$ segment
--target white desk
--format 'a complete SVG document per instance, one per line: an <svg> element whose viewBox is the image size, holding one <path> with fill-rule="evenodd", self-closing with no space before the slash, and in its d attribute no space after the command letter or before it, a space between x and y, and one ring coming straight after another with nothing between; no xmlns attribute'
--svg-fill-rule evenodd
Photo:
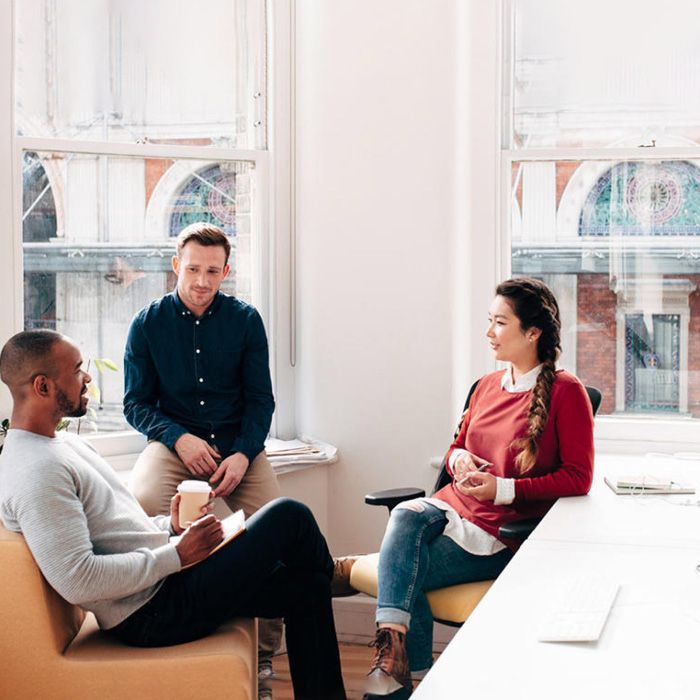
<svg viewBox="0 0 700 700"><path fill-rule="evenodd" d="M695 502L700 499L700 462L632 456L617 456L606 455L597 457L593 486L588 496L560 499L531 536L531 541L596 542L602 543L677 547L700 545L700 505L683 506L679 503L690 501ZM638 474L643 472L658 474L695 486L697 492L692 495L668 496L630 495L618 496L602 481L605 474Z"/></svg>
<svg viewBox="0 0 700 700"><path fill-rule="evenodd" d="M695 568L700 562L700 506L677 506L656 497L615 496L602 482L602 472L625 465L625 459L598 459L596 483L589 497L560 500L492 587L413 695L418 700L435 700L451 697L486 697L497 700L567 698L697 699L700 695L700 577ZM619 580L621 588L601 637L597 643L538 643L537 630L561 587L571 580L591 572L602 572ZM690 464L686 476L700 477L700 465Z"/></svg>

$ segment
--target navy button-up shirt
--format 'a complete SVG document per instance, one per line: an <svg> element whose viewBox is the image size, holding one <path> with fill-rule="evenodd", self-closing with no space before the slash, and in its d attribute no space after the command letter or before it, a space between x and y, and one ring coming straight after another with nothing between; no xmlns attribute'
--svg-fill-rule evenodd
<svg viewBox="0 0 700 700"><path fill-rule="evenodd" d="M149 439L161 442L171 449L182 434L191 433L207 441L225 458L236 452L243 452L251 462L262 449L270 426L274 405L269 367L268 344L261 317L253 307L219 291L208 309L198 318L190 312L174 291L148 305L135 316L129 329L124 358L125 382L124 413L128 423Z"/></svg>

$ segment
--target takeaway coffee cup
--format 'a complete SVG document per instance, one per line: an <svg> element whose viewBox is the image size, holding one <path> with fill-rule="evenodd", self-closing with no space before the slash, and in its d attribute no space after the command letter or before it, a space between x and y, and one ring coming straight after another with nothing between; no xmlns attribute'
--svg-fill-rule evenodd
<svg viewBox="0 0 700 700"><path fill-rule="evenodd" d="M179 524L180 528L186 528L188 524L198 519L203 516L202 509L209 501L211 492L211 486L206 482L191 480L184 480L178 485L177 490L180 494L179 515Z"/></svg>

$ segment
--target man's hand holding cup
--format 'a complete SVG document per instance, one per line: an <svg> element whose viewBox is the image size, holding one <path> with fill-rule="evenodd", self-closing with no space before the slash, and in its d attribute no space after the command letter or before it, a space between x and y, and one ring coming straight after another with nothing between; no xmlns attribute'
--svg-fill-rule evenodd
<svg viewBox="0 0 700 700"><path fill-rule="evenodd" d="M180 535L190 524L209 513L213 510L215 494L206 482L191 480L185 480L178 485L177 492L170 502L171 528L176 535Z"/></svg>

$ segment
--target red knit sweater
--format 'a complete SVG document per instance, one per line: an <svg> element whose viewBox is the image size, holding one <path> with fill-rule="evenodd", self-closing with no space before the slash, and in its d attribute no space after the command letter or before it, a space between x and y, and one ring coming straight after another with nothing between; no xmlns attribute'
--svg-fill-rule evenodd
<svg viewBox="0 0 700 700"><path fill-rule="evenodd" d="M515 499L510 505L498 506L491 501L479 501L458 491L452 482L433 496L448 503L461 515L497 538L499 526L510 522L544 515L559 497L588 494L592 482L594 454L592 409L584 387L576 377L563 370L558 370L553 385L548 419L545 429L538 442L539 450L536 466L525 475L520 474L513 461L518 451L510 446L513 441L527 434L527 415L531 392L509 393L500 386L504 371L493 372L481 379L473 395L461 431L447 453L448 467L450 474L449 459L453 449L462 448L492 463L488 471L496 476L515 479Z"/></svg>

